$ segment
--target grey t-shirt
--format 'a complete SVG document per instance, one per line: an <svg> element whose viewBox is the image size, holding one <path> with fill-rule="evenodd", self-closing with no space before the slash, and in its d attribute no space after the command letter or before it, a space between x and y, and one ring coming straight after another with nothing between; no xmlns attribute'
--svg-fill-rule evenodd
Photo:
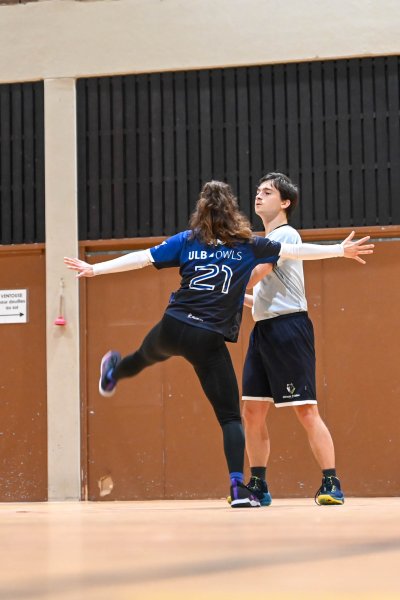
<svg viewBox="0 0 400 600"><path fill-rule="evenodd" d="M284 259L280 258L274 268L271 274L263 278L253 289L253 296L254 300L252 312L254 320L257 321L276 317L280 315L303 311L307 311L307 303L305 295L303 264L301 260ZM268 238L275 241L297 244L301 244L301 238L299 234L295 229L288 225L282 225L277 228L267 235Z"/></svg>

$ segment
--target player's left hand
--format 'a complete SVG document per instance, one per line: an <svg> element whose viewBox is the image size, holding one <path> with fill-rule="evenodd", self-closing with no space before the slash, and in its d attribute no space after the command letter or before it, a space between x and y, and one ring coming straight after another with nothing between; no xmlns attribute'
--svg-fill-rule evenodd
<svg viewBox="0 0 400 600"><path fill-rule="evenodd" d="M356 241L351 241L355 235L355 231L352 231L349 235L341 244L344 249L344 257L353 259L363 264L367 262L358 255L371 254L374 252L374 244L365 244L370 238L370 236L366 236Z"/></svg>

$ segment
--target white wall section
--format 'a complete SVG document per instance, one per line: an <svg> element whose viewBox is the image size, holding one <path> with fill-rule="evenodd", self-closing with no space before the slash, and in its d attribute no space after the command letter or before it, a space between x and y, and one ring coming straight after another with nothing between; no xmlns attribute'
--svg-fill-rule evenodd
<svg viewBox="0 0 400 600"><path fill-rule="evenodd" d="M24 81L37 79L161 71L248 65L347 57L397 54L400 49L400 3L396 0L338 0L331 2L324 0L162 0L97 0L90 2L78 2L74 0L50 0L0 7L0 82Z"/></svg>

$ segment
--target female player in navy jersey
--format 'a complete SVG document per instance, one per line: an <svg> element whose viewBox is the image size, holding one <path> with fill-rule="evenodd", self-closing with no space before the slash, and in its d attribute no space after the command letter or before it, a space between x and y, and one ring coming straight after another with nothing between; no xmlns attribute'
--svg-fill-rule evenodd
<svg viewBox="0 0 400 600"><path fill-rule="evenodd" d="M180 266L181 287L172 295L162 320L150 331L137 351L123 358L115 351L108 352L101 361L99 391L102 396L113 396L118 381L123 378L135 376L146 367L174 356L182 356L191 363L212 406L222 429L224 450L230 475L232 508L260 506L259 501L243 483L244 451L245 442L241 419L238 386L226 341L236 342L240 327L245 290L253 268L260 263L276 263L279 257L307 260L342 256L359 260L358 255L372 253L373 246L364 244L368 237L352 243L353 232L342 244L325 246L309 244L294 245L284 244L253 235L248 220L240 213L237 201L228 184L212 180L204 185L189 224L189 230L177 234L155 247L143 251L133 252L115 259L93 265L75 258L64 258L67 267L78 272L77 277L87 277L136 269L153 264L157 269Z"/></svg>

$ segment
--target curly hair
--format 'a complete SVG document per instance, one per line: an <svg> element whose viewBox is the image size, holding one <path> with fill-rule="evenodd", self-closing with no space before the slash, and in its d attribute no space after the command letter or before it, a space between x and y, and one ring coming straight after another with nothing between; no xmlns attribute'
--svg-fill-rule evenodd
<svg viewBox="0 0 400 600"><path fill-rule="evenodd" d="M246 216L239 211L238 202L229 185L223 182L213 180L205 184L202 189L195 209L190 218L189 225L193 236L208 244L214 244L219 240L228 246L251 239L252 237L251 225Z"/></svg>

